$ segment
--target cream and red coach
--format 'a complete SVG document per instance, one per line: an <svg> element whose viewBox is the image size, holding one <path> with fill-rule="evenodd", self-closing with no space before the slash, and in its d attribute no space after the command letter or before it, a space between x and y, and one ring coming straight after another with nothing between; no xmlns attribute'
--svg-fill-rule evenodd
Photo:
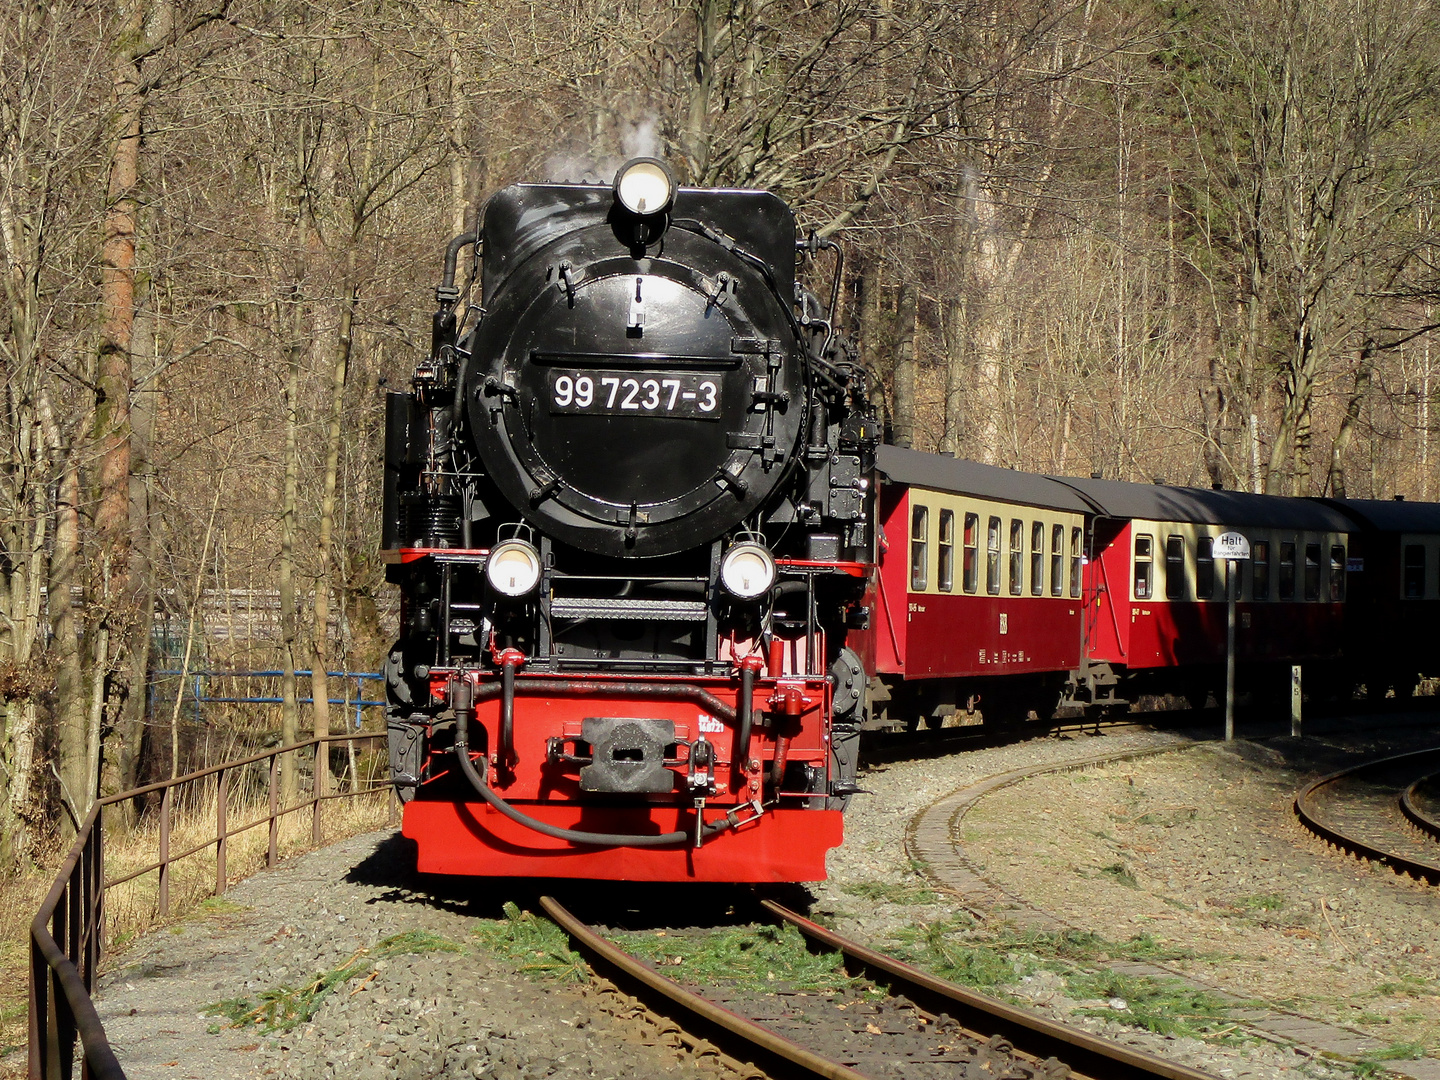
<svg viewBox="0 0 1440 1080"><path fill-rule="evenodd" d="M1226 648L1227 563L1215 558L1215 539L1224 532L1238 532L1249 540L1252 558L1236 564L1237 662L1248 667L1252 683L1260 666L1339 659L1343 651L1348 547L1352 521L1320 501L1229 491L1058 477L1095 507L1086 580L1086 659L1091 668L1108 668L1130 685L1127 693L1180 692L1198 700L1220 683Z"/></svg>
<svg viewBox="0 0 1440 1080"><path fill-rule="evenodd" d="M959 708L978 707L988 722L1023 720L1030 710L1046 715L1054 709L1068 677L1083 665L1082 589L1086 523L1094 509L1073 490L1051 478L883 445L876 460L882 483L879 507L885 546L874 603L875 723L926 716L936 721Z"/></svg>

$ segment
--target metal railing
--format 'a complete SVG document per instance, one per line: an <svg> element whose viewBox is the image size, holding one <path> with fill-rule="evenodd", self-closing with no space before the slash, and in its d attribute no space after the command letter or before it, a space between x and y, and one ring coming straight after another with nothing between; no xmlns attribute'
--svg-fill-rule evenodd
<svg viewBox="0 0 1440 1080"><path fill-rule="evenodd" d="M310 844L317 848L321 842L321 809L324 802L372 793L381 787L372 781L362 785L352 773L349 790L328 792L328 748L333 744L383 742L385 733L330 735L282 747L104 798L93 805L30 928L29 1069L30 1080L71 1080L79 1037L82 1079L126 1080L126 1075L110 1045L91 996L102 953L105 891L150 873L157 873L156 910L162 918L170 913L171 868L178 861L213 850L216 862L213 896L223 894L227 885L227 857L231 839L256 828L268 827L266 867L274 867L279 859L280 819L307 809L311 811ZM157 792L162 793L158 814L158 859L110 880L105 878L103 840L106 809ZM177 791L190 790L215 777L215 835L178 852L170 851ZM268 763L268 813L235 826L229 820L230 779L236 772L262 762ZM300 753L311 749L315 781L308 796L290 806L280 806L281 756ZM395 822L395 800L389 799L390 822Z"/></svg>
<svg viewBox="0 0 1440 1080"><path fill-rule="evenodd" d="M187 670L162 669L153 672L147 686L147 710L153 714L164 681L174 680L177 692L198 712L199 705L209 703L238 704L282 704L285 699L278 694L240 695L216 695L205 692L205 682L217 680L276 680L286 673L277 669L255 670L205 669ZM364 707L384 707L383 690L386 677L381 672L326 671L327 678L341 680L347 691L344 696L327 698L330 704L354 710L353 731L361 729ZM376 682L383 689L374 700L365 697L366 682ZM312 675L311 669L297 669L292 674L298 680L309 680ZM301 705L313 704L314 697L299 696L294 700ZM348 694L348 681L353 681L356 693L353 699Z"/></svg>

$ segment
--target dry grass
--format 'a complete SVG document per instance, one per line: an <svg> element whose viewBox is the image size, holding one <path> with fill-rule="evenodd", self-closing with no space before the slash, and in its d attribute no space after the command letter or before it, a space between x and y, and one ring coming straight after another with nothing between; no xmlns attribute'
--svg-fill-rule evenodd
<svg viewBox="0 0 1440 1080"><path fill-rule="evenodd" d="M159 912L159 871L152 870L106 890L105 961L110 965L138 936L160 925L185 919L216 893L217 784L213 776L177 793L170 832L171 856L204 844L198 852L170 866L168 915ZM23 1076L27 1020L28 955L29 926L59 868L63 856L57 851L32 871L0 881L0 1065L0 1080ZM257 826L229 839L226 863L227 883L239 880L266 866L269 843L268 798L264 768L233 778L227 802L227 823L230 831L255 822ZM360 756L354 796L324 801L320 813L321 845L388 825L393 801L378 755ZM109 807L104 827L106 881L122 878L158 861L160 836L157 801L134 826L127 824L121 806ZM300 807L280 818L276 858L283 859L312 849L312 809L302 804L310 798L310 777L301 775ZM348 792L348 782L330 788Z"/></svg>

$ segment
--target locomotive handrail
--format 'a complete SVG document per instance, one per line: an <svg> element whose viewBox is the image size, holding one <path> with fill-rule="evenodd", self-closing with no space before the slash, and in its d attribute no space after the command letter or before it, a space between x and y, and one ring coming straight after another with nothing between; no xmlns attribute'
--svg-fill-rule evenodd
<svg viewBox="0 0 1440 1080"><path fill-rule="evenodd" d="M267 868L277 863L279 819L308 807L312 810L311 845L318 846L321 836L320 810L324 802L371 793L378 788L352 777L350 791L327 793L322 755L331 744L384 740L385 733L341 734L309 739L108 796L94 803L30 926L28 1073L30 1080L68 1080L72 1076L77 1036L81 1047L82 1075L97 1080L125 1080L126 1075L108 1040L91 995L101 959L104 924L104 897L106 890L152 872L159 872L156 905L161 918L170 913L170 868L174 863L214 847L217 858L213 895L223 894L227 885L227 857L229 838L268 824ZM106 808L157 792L162 794L158 815L158 861L107 881L104 871L104 812ZM176 792L212 777L216 777L216 825L214 837L177 853L170 852L171 818ZM268 759L269 814L234 828L227 821L230 772ZM281 755L300 752L313 749L316 781L308 798L282 808L279 798L279 763Z"/></svg>

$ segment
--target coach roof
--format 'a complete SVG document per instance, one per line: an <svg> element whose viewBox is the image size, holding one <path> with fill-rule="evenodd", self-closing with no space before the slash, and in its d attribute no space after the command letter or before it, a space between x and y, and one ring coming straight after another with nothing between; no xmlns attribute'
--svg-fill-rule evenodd
<svg viewBox="0 0 1440 1080"><path fill-rule="evenodd" d="M1384 532L1440 533L1440 504L1425 502L1410 502L1394 500L1324 500L1330 505L1371 528Z"/></svg>
<svg viewBox="0 0 1440 1080"><path fill-rule="evenodd" d="M1355 527L1352 520L1323 502L1301 498L1256 495L1246 492L1132 483L1069 477L1052 477L1055 481L1071 488L1083 496L1102 515L1113 518L1279 528L1316 531L1347 532Z"/></svg>
<svg viewBox="0 0 1440 1080"><path fill-rule="evenodd" d="M925 453L889 445L880 445L877 456L877 468L890 481L927 489L966 495L1032 507L1080 513L1092 513L1092 508L1075 491L1049 477L1005 469L942 455Z"/></svg>

